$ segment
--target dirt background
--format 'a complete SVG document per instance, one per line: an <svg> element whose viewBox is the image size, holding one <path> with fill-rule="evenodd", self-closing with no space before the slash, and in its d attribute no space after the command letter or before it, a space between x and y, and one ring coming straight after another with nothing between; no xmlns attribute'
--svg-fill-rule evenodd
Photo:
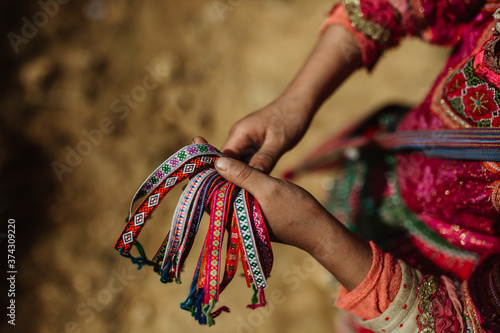
<svg viewBox="0 0 500 333"><path fill-rule="evenodd" d="M332 332L334 284L328 274L303 252L283 245L275 245L275 264L267 294L270 306L254 311L245 308L252 296L241 277L231 284L221 297L219 304L229 306L233 312L219 316L213 328L200 327L178 304L186 298L200 243L187 263L182 285L163 285L151 270L136 270L129 261L119 256L112 247L123 226L130 199L147 175L165 159L200 134L216 147L222 145L232 124L246 114L267 104L284 89L316 42L318 30L333 1L264 0L122 1L36 1L1 3L0 102L0 171L2 231L0 239L3 253L0 262L5 273L8 218L16 220L16 326L7 325L5 315L1 318L0 331L8 332ZM415 104L424 96L449 51L412 40L385 55L372 74L360 70L323 107L303 141L278 164L275 175L296 163L300 156L326 138L379 106L391 102ZM167 199L140 236L150 254L171 226L169 220L176 201ZM326 174L300 178L297 182L321 198L323 194L322 185L330 183ZM2 309L7 306L7 286L2 284ZM157 80L144 81L152 69L157 70ZM127 105L122 97L132 93L137 99ZM27 22L34 24L35 30L26 28Z"/></svg>

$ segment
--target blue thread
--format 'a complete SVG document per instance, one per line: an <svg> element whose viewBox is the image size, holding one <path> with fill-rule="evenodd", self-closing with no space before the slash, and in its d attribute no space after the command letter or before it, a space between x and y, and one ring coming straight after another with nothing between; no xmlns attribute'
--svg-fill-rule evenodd
<svg viewBox="0 0 500 333"><path fill-rule="evenodd" d="M147 258L143 257L133 257L132 255L128 254L124 254L124 249L122 246L119 250L120 255L131 260L133 264L137 264L138 266L137 270L138 269L140 269L145 265L151 265L151 263Z"/></svg>
<svg viewBox="0 0 500 333"><path fill-rule="evenodd" d="M189 311L194 301L194 295L197 289L197 282L199 274L199 269L198 269L195 274L192 281L190 288L190 292L186 300L180 304L181 309L183 309Z"/></svg>
<svg viewBox="0 0 500 333"><path fill-rule="evenodd" d="M168 277L169 272L170 274L171 262L169 261L164 269L161 273L160 281L165 284L165 283L169 283L173 281L173 280L169 275Z"/></svg>
<svg viewBox="0 0 500 333"><path fill-rule="evenodd" d="M204 289L202 289L200 295L197 300L196 302L195 309L195 313L194 317L198 320L199 324L203 325L206 324L206 317L203 313L202 311L202 307L203 303L202 303L204 296Z"/></svg>

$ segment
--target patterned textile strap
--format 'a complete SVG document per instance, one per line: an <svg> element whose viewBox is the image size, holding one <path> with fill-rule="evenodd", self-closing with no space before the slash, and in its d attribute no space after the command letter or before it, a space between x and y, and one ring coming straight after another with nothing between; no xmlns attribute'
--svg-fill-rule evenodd
<svg viewBox="0 0 500 333"><path fill-rule="evenodd" d="M233 217L230 225L227 229L229 233L229 240L227 245L226 256L226 262L224 275L221 282L220 287L220 292L222 292L229 284L235 275L237 270L238 264L238 256L240 248L240 239L238 231L238 227L235 215L233 213Z"/></svg>
<svg viewBox="0 0 500 333"><path fill-rule="evenodd" d="M246 192L246 199L250 204L250 211L252 212L253 224L251 224L254 232L257 236L255 240L257 244L257 248L259 255L262 259L262 265L265 277L269 278L273 263L273 256L271 244L268 233L267 228L265 224L262 212L258 203L253 197L250 193Z"/></svg>
<svg viewBox="0 0 500 333"><path fill-rule="evenodd" d="M423 150L427 156L436 158L457 159L488 161L500 161L500 129L494 128L462 128L464 129L448 130L408 131L389 134L385 134L375 137L375 141L382 147L386 149L398 151L403 150Z"/></svg>
<svg viewBox="0 0 500 333"><path fill-rule="evenodd" d="M215 173L215 169L209 168L202 171L191 179L184 191L178 203L173 217L171 231L170 229L169 238L164 252L167 254L164 258L161 268L162 272L167 271L178 263L173 259L178 258L180 244L186 242L187 230L189 230L191 222L196 215L192 213L199 198L200 191L198 191L200 186L205 182L207 178ZM174 269L172 273L178 278L178 272Z"/></svg>
<svg viewBox="0 0 500 333"><path fill-rule="evenodd" d="M195 212L192 219L190 219L190 225L187 232L187 235L184 239L178 251L177 255L179 258L177 261L177 266L175 269L176 277L177 277L183 264L189 253L192 246L200 224L204 211L207 199L206 195L209 191L210 188L213 183L217 183L222 181L222 177L215 173L209 177L201 190L197 194L199 198L196 199L196 203Z"/></svg>
<svg viewBox="0 0 500 333"><path fill-rule="evenodd" d="M188 297L181 305L182 309L189 311L200 324L215 325L214 318L224 311L230 312L225 306L213 311L220 294L235 276L239 251L244 269L248 287L252 288L254 293L250 307L255 308L266 304L264 293L272 267L273 259L272 250L263 215L257 202L250 194L222 178L213 167L216 158L223 155L209 144L197 144L183 148L159 166L141 186L132 199L126 225L115 245L120 254L130 259L141 268L145 265L154 266L154 270L159 273L161 282L180 282L180 272L194 242L204 212L208 210L210 217L209 228L195 270ZM170 230L152 260L148 260L143 248L137 241L143 226L166 195L176 185L188 177L190 181L183 191L174 213ZM222 246L225 230L229 232L226 255L224 276L220 282L221 258ZM132 245L136 245L141 257L133 258L130 253Z"/></svg>
<svg viewBox="0 0 500 333"><path fill-rule="evenodd" d="M249 202L250 197L246 195L246 190L241 189L236 198L234 206L237 217L238 228L242 242L244 253L249 266L253 282L254 291L260 293L260 301L257 305L255 294L249 307L254 308L265 305L266 303L263 290L267 287L267 276L262 267L262 263L268 260L272 260L272 258L268 258L264 260L261 259L257 250L257 247L252 225L251 226L252 216L250 212L251 205Z"/></svg>
<svg viewBox="0 0 500 333"><path fill-rule="evenodd" d="M242 265L244 272L244 274L248 289L253 287L254 283L252 272L245 252L243 242L241 242L242 237L238 226L238 231L237 229L239 240L240 238L239 247L239 251L241 258Z"/></svg>
<svg viewBox="0 0 500 333"><path fill-rule="evenodd" d="M178 151L164 162L152 173L148 177L136 192L132 200L129 211L129 217L131 215L133 204L146 195L150 194L153 189L173 172L184 165L189 164L188 160L199 156L203 157L220 156L222 155L217 149L210 145L206 144L192 144L194 145L186 146ZM203 162L208 163L212 163L213 161L206 157ZM173 186L178 179L174 179L172 184Z"/></svg>
<svg viewBox="0 0 500 333"><path fill-rule="evenodd" d="M168 254L164 259L162 266L162 269L165 265L165 263L171 260L176 252L181 240L185 235L185 231L187 224L187 219L192 220L193 215L191 213L193 207L194 199L197 198L198 189L205 179L216 171L212 168L211 168L202 171L193 177L185 188L180 200L178 202L172 221L172 227L169 234L170 236L166 248L166 253Z"/></svg>
<svg viewBox="0 0 500 333"><path fill-rule="evenodd" d="M366 146L372 143L388 151L402 151L415 150L424 152L430 158L500 162L500 128L481 128L475 127L470 128L431 130L408 131L389 133L370 133L366 135L358 135L353 136L344 134L340 136L336 135L325 142L315 151L305 157L294 169L285 171L283 178L290 179L304 172L328 168L343 160L347 152L351 152L358 148ZM357 128L362 125L353 127Z"/></svg>
<svg viewBox="0 0 500 333"><path fill-rule="evenodd" d="M203 313L207 318L208 324L211 325L215 322L210 314L218 300L220 291L219 286L221 255L222 246L224 231L228 220L228 216L232 216L232 209L231 207L234 185L228 182L224 182L217 192L212 201L210 224L208 233L210 238L207 247L207 251L206 272L204 288L205 291Z"/></svg>
<svg viewBox="0 0 500 333"><path fill-rule="evenodd" d="M115 249L120 250L125 254L129 254L132 246L139 235L146 221L151 215L168 192L183 180L195 172L199 171L208 166L213 166L214 158L223 155L209 144L198 144L186 147L180 150L165 162L151 174L136 193L130 205L129 216L128 222L115 245ZM131 212L135 202L147 194L146 198L140 203L132 215Z"/></svg>

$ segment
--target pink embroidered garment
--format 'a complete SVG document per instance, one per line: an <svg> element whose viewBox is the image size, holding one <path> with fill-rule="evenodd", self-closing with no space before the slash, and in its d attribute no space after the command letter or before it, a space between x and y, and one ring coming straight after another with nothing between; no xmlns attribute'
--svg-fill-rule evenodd
<svg viewBox="0 0 500 333"><path fill-rule="evenodd" d="M350 293L343 290L337 302L338 306L351 312L361 319L364 327L376 332L394 331L479 332L500 332L500 266L498 258L500 251L500 164L487 161L465 161L428 158L421 154L398 153L394 162L394 177L388 180L383 189L383 201L401 199L403 207L379 210L393 219L399 219L400 226L406 228L408 245L402 242L383 248L405 262L383 257L374 246L374 258L384 265L382 270L373 268L362 285ZM366 68L371 69L385 49L396 46L403 37L416 36L435 44L453 46L454 50L424 101L407 113L398 125L398 131L482 127L500 127L500 96L499 33L494 29L497 22L493 15L500 5L498 1L459 0L345 0L343 4L335 5L322 30L333 24L340 24L353 33L361 49L363 62ZM372 282L391 277L397 282L397 294L385 284L378 286Z"/></svg>

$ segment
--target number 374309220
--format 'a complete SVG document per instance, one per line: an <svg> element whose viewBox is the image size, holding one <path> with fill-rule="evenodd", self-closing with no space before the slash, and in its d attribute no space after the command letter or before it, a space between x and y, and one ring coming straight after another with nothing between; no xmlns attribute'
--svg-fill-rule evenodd
<svg viewBox="0 0 500 333"><path fill-rule="evenodd" d="M8 222L8 231L7 229L8 237L8 241L7 239L8 244L7 248L8 256L8 262L7 262L9 270L14 270L15 268L15 245L16 241L15 226L15 220L13 219L9 219Z"/></svg>

